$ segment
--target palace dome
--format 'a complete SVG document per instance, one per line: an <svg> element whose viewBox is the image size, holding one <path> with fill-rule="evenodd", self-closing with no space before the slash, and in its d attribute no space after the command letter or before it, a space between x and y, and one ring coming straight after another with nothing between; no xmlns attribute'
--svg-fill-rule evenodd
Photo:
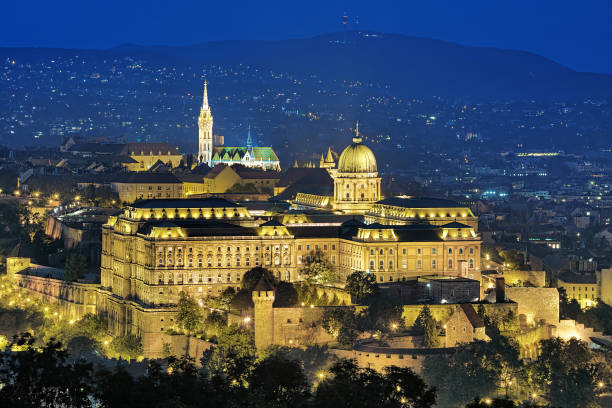
<svg viewBox="0 0 612 408"><path fill-rule="evenodd" d="M373 173L377 172L377 166L375 157L371 149L361 143L361 137L357 137L353 138L353 143L344 149L339 159L338 170L339 173Z"/></svg>

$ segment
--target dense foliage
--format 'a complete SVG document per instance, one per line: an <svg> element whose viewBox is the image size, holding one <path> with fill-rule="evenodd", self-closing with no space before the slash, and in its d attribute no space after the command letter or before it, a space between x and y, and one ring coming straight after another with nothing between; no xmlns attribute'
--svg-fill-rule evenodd
<svg viewBox="0 0 612 408"><path fill-rule="evenodd" d="M310 252L305 258L303 267L300 269L300 273L304 279L311 283L321 284L322 285L338 281L338 275L336 270L324 252L319 249Z"/></svg>
<svg viewBox="0 0 612 408"><path fill-rule="evenodd" d="M354 298L358 302L365 302L376 295L378 291L378 286L376 283L376 279L375 275L361 271L357 271L347 276L345 288Z"/></svg>

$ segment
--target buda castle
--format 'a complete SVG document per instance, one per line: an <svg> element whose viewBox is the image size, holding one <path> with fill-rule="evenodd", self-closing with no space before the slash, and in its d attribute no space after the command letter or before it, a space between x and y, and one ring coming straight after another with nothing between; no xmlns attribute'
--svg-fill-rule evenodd
<svg viewBox="0 0 612 408"><path fill-rule="evenodd" d="M272 205L263 214L251 211L248 204L213 197L200 199L154 199L137 202L126 207L121 215L111 217L102 230L101 280L98 294L98 312L107 315L111 332L117 335L132 333L141 336L147 349L147 336L154 340L160 332L171 329L174 308L183 290L202 303L208 296L217 296L228 287L239 288L244 274L257 265L267 268L280 280L294 282L302 280L301 269L315 250L321 251L336 269L341 281L354 271L365 271L374 275L379 283L411 280L423 276L480 280L480 263L481 241L477 231L477 219L470 209L452 201L421 198L397 197L382 199L380 179L374 154L362 141L358 128L352 142L340 155L337 168L328 169L333 178L334 194L326 199L334 202L328 211L301 209L299 202L288 210ZM211 145L205 142L201 158L209 159L206 151Z"/></svg>

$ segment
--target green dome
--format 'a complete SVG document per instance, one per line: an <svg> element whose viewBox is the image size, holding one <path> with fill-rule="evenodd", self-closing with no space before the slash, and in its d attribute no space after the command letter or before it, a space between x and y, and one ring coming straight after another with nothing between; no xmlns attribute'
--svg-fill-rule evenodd
<svg viewBox="0 0 612 408"><path fill-rule="evenodd" d="M361 137L355 137L352 144L345 148L339 158L338 171L340 173L373 173L377 172L377 166L375 157L371 149L361 143Z"/></svg>

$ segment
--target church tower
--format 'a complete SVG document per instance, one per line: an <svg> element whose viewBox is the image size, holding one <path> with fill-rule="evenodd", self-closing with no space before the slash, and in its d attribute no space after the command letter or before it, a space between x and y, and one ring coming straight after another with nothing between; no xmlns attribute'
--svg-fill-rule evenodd
<svg viewBox="0 0 612 408"><path fill-rule="evenodd" d="M205 163L210 166L212 165L213 133L213 118L208 101L207 86L207 81L205 81L204 86L203 101L198 120L199 133L198 146L198 163Z"/></svg>

